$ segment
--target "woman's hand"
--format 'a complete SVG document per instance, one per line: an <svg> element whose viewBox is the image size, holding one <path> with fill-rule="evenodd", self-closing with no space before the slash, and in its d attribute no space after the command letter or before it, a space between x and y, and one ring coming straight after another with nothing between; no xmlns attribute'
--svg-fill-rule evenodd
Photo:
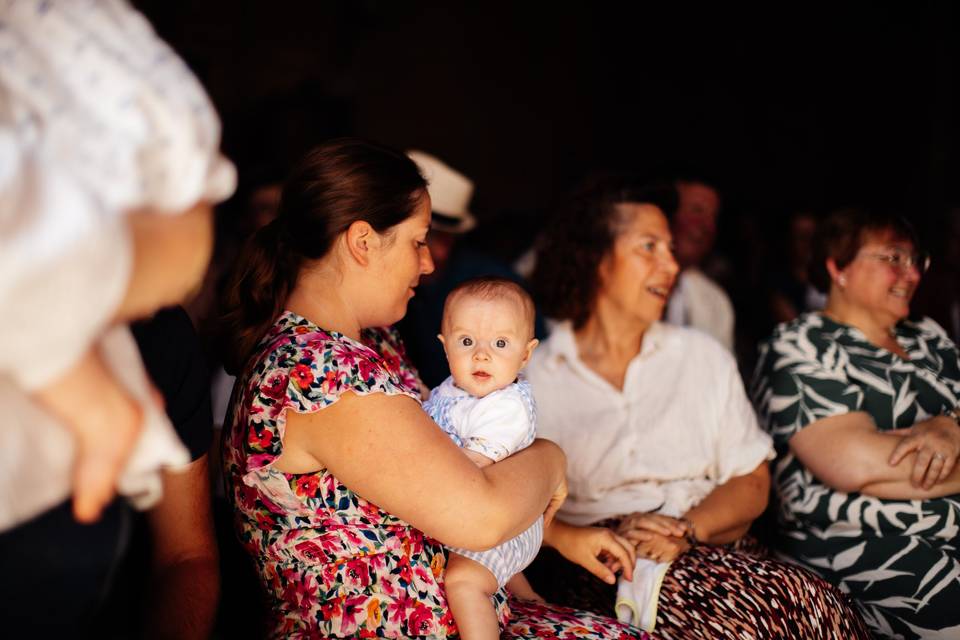
<svg viewBox="0 0 960 640"><path fill-rule="evenodd" d="M635 546L636 556L650 559L659 562L669 562L687 550L689 546L685 539L689 527L685 521L660 514L652 513L635 513L623 519L617 528L617 533Z"/></svg>
<svg viewBox="0 0 960 640"><path fill-rule="evenodd" d="M686 521L660 514L637 512L623 519L617 528L617 533L635 546L636 556L645 558L658 562L670 562L690 548L685 538L689 528Z"/></svg>
<svg viewBox="0 0 960 640"><path fill-rule="evenodd" d="M945 416L936 416L905 429L900 429L887 432L902 437L889 458L889 464L896 467L909 453L916 452L916 456L910 476L912 486L928 489L947 478L954 468L960 455L960 427L951 419Z"/></svg>
<svg viewBox="0 0 960 640"><path fill-rule="evenodd" d="M913 482L914 460L903 457L908 455L920 456L914 450L933 433L926 433L930 428L939 432L945 426L958 430L956 425L944 424L945 417L925 421L941 424L924 426L920 422L910 429L879 431L870 414L859 411L819 419L792 436L789 442L790 448L804 466L824 484L839 491L896 500L930 499L960 493L960 464L944 455L944 465L948 460L952 462L952 471L944 471L945 478L926 489ZM933 459L933 452L928 452L927 470ZM697 533L701 533L700 524L695 518ZM943 477L938 469L935 478Z"/></svg>
<svg viewBox="0 0 960 640"><path fill-rule="evenodd" d="M640 543L637 546L636 552L639 557L647 558L657 562L670 562L688 550L690 546L686 539L682 537L664 535L650 532L647 540Z"/></svg>
<svg viewBox="0 0 960 640"><path fill-rule="evenodd" d="M651 540L650 534L657 534L661 536L682 538L686 535L688 527L685 522L676 518L655 513L648 513L636 512L623 519L617 527L616 533L630 541L635 545Z"/></svg>
<svg viewBox="0 0 960 640"><path fill-rule="evenodd" d="M554 548L567 559L581 566L608 584L614 584L616 580L616 572L621 571L627 580L632 580L636 556L634 545L630 541L607 528L599 527L578 527L556 520L544 534L544 543Z"/></svg>
<svg viewBox="0 0 960 640"><path fill-rule="evenodd" d="M128 390L117 382L98 349L90 349L77 363L61 376L34 393L33 398L45 409L57 417L74 437L76 448L73 476L73 508L77 521L88 523L96 521L115 494L117 481L134 449L142 428L144 410Z"/></svg>

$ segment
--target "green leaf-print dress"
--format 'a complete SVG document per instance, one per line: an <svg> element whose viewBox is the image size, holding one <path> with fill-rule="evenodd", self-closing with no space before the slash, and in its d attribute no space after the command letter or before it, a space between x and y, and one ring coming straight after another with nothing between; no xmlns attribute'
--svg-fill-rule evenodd
<svg viewBox="0 0 960 640"><path fill-rule="evenodd" d="M890 500L837 491L820 483L788 449L789 438L811 423L827 417L854 411L868 412L881 431L907 427L957 405L960 394L960 365L957 348L933 320L899 323L895 336L910 358L906 360L869 342L860 330L836 322L816 312L779 326L770 340L762 346L752 391L760 420L773 437L777 453L774 470L774 484L778 507L778 551L839 585L856 599L868 624L879 636L911 638L960 638L960 565L957 547L960 495L928 500Z"/></svg>

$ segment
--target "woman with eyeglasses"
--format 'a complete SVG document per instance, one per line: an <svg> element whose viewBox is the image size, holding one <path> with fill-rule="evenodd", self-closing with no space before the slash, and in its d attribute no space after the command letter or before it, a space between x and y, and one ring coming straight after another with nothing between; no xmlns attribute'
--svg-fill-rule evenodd
<svg viewBox="0 0 960 640"><path fill-rule="evenodd" d="M780 325L762 347L752 392L762 422L774 438L777 455L773 475L778 504L778 551L832 581L855 598L867 623L878 636L899 638L960 637L960 557L956 542L960 520L960 428L956 411L960 396L960 366L957 349L939 325L929 319L908 320L910 301L930 260L918 250L917 238L910 224L901 217L860 210L845 210L832 214L819 228L811 277L829 293L825 309Z"/></svg>

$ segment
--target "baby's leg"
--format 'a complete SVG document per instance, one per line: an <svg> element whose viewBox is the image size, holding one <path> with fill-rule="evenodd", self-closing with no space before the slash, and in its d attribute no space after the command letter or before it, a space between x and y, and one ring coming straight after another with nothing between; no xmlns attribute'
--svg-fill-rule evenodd
<svg viewBox="0 0 960 640"><path fill-rule="evenodd" d="M500 635L498 619L491 598L499 586L495 577L487 568L475 561L450 551L444 582L448 602L461 636L465 640L497 640Z"/></svg>
<svg viewBox="0 0 960 640"><path fill-rule="evenodd" d="M74 465L74 511L76 519L86 522L95 520L114 494L117 479L134 445L142 423L142 409L108 371L95 347L82 357L80 361L63 375L32 394L35 400L59 419L76 438L77 449Z"/></svg>

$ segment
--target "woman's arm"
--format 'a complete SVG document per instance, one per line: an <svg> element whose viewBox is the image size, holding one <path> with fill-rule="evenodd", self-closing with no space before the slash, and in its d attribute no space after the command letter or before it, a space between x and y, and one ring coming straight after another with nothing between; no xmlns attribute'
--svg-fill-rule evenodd
<svg viewBox="0 0 960 640"><path fill-rule="evenodd" d="M925 456L928 462L933 458L929 453L912 447L904 431L879 432L866 412L852 412L815 421L793 436L789 442L790 449L804 465L822 482L835 489L846 492L857 492L886 499L926 499L960 493L960 472L955 465L944 479L925 487L914 484L919 456ZM938 417L915 425L919 435L932 428L949 440L951 432L942 430L939 421L947 418ZM960 451L960 429L955 425L948 425L958 439L957 450ZM951 464L957 459L954 452Z"/></svg>
<svg viewBox="0 0 960 640"><path fill-rule="evenodd" d="M724 544L734 541L746 533L754 520L763 512L767 505L770 479L767 463L763 461L750 473L732 478L718 486L695 507L691 509L680 520L659 514L645 513L631 514L619 524L618 533L636 545L636 555L660 562L670 562L689 548L686 536L693 534L698 541L713 544Z"/></svg>
<svg viewBox="0 0 960 640"><path fill-rule="evenodd" d="M357 494L446 544L475 550L488 549L524 531L543 513L556 492L565 492L565 458L561 449L549 441L539 440L527 448L483 469L477 468L411 398L375 393L360 397L348 391L333 405L312 414L298 414L288 411L283 455L276 465L282 471L301 473L325 468Z"/></svg>
<svg viewBox="0 0 960 640"><path fill-rule="evenodd" d="M218 556L211 511L208 455L203 455L179 473L164 472L164 494L160 503L147 513L153 552L152 604L147 610L146 638L210 638L219 596L219 575Z"/></svg>
<svg viewBox="0 0 960 640"><path fill-rule="evenodd" d="M725 483L718 486L697 505L684 515L684 519L693 525L693 533L699 541L711 544L723 544L734 541L746 533L752 523L766 508L769 494L770 476L767 462L763 461L751 473L731 478Z"/></svg>

